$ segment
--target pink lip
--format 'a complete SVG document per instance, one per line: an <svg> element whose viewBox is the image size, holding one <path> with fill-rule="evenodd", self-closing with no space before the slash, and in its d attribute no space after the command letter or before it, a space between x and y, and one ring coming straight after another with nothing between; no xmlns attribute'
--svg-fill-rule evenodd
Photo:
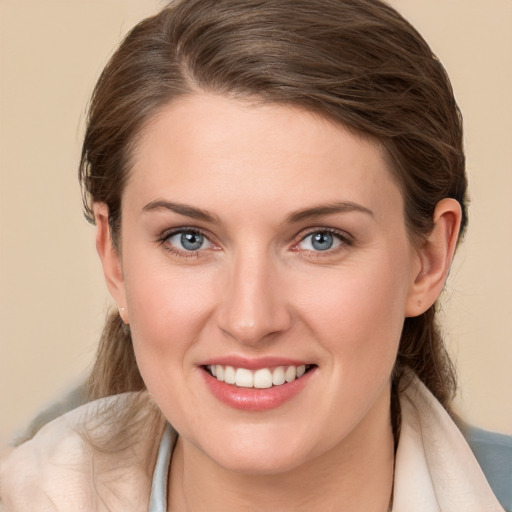
<svg viewBox="0 0 512 512"><path fill-rule="evenodd" d="M298 366L312 364L312 361L303 361L295 359L269 356L258 358L246 358L239 356L225 356L223 357L213 358L199 363L199 366L209 366L214 365L231 366L237 368L243 368L252 370L256 370L262 368L271 368L281 366Z"/></svg>
<svg viewBox="0 0 512 512"><path fill-rule="evenodd" d="M278 407L291 400L307 385L317 368L315 367L298 379L291 382L265 389L247 388L239 387L222 382L213 377L205 369L201 371L206 384L212 395L225 404L235 409L252 412L269 410ZM287 364L268 364L256 366L256 368L286 365ZM238 367L249 367L238 363ZM222 364L220 363L210 363L213 364Z"/></svg>

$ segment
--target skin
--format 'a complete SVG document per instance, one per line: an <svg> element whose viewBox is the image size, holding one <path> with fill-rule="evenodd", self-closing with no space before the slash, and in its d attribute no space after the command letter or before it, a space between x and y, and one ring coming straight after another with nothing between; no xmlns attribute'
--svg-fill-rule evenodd
<svg viewBox="0 0 512 512"><path fill-rule="evenodd" d="M442 200L435 211L432 235L419 246L413 246L406 231L401 194L379 146L323 118L299 109L200 93L180 99L162 109L140 134L122 201L121 250L115 251L109 239L107 206L96 204L97 245L110 291L121 308L124 321L130 324L138 365L151 395L180 435L173 458L169 484L172 510L339 510L339 502L350 511L387 510L392 485L393 459L389 384L404 318L422 313L435 301L443 286L453 254L460 221L460 208L454 200ZM213 397L205 384L201 363L210 358L230 355L254 358L265 356L294 357L317 366L304 389L290 401L270 411L249 412L233 409ZM206 242L196 251L185 251L176 232L192 229L204 233ZM335 245L327 251L314 250L310 234L333 230ZM208 212L210 219L155 206L157 201L190 206ZM335 211L291 217L299 211L344 203Z"/></svg>

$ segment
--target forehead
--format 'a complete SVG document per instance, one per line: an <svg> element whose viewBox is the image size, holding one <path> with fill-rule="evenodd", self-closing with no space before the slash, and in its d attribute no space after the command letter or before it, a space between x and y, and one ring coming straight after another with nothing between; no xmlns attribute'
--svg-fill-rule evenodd
<svg viewBox="0 0 512 512"><path fill-rule="evenodd" d="M251 203L274 206L277 200L284 209L307 207L309 203L347 201L384 207L390 202L401 205L401 196L391 174L384 151L377 143L319 115L296 107L262 103L210 94L195 94L177 100L163 108L142 130L133 153L131 169L125 196L141 205L159 198L199 203L206 208L238 205L247 209Z"/></svg>

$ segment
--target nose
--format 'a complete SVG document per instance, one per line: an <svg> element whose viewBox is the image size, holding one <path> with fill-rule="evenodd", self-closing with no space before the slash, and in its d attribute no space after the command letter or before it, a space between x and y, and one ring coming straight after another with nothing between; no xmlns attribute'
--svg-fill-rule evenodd
<svg viewBox="0 0 512 512"><path fill-rule="evenodd" d="M218 326L225 334L243 344L256 346L264 342L268 342L289 329L292 319L288 303L286 290L276 264L266 255L253 253L245 255L239 255L229 271L221 292L223 296L219 302L218 313Z"/></svg>

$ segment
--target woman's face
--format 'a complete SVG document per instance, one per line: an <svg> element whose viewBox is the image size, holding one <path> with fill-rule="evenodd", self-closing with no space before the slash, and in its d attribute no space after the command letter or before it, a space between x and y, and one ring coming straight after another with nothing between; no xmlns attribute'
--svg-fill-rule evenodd
<svg viewBox="0 0 512 512"><path fill-rule="evenodd" d="M138 364L145 383L161 410L189 445L225 468L254 472L277 472L291 469L358 439L364 443L373 425L389 426L389 384L404 319L413 301L414 282L421 266L417 252L410 244L405 227L402 198L381 150L374 144L312 113L286 106L266 105L201 93L174 101L145 127L133 156L133 166L122 198L121 273L113 293L130 324Z"/></svg>

